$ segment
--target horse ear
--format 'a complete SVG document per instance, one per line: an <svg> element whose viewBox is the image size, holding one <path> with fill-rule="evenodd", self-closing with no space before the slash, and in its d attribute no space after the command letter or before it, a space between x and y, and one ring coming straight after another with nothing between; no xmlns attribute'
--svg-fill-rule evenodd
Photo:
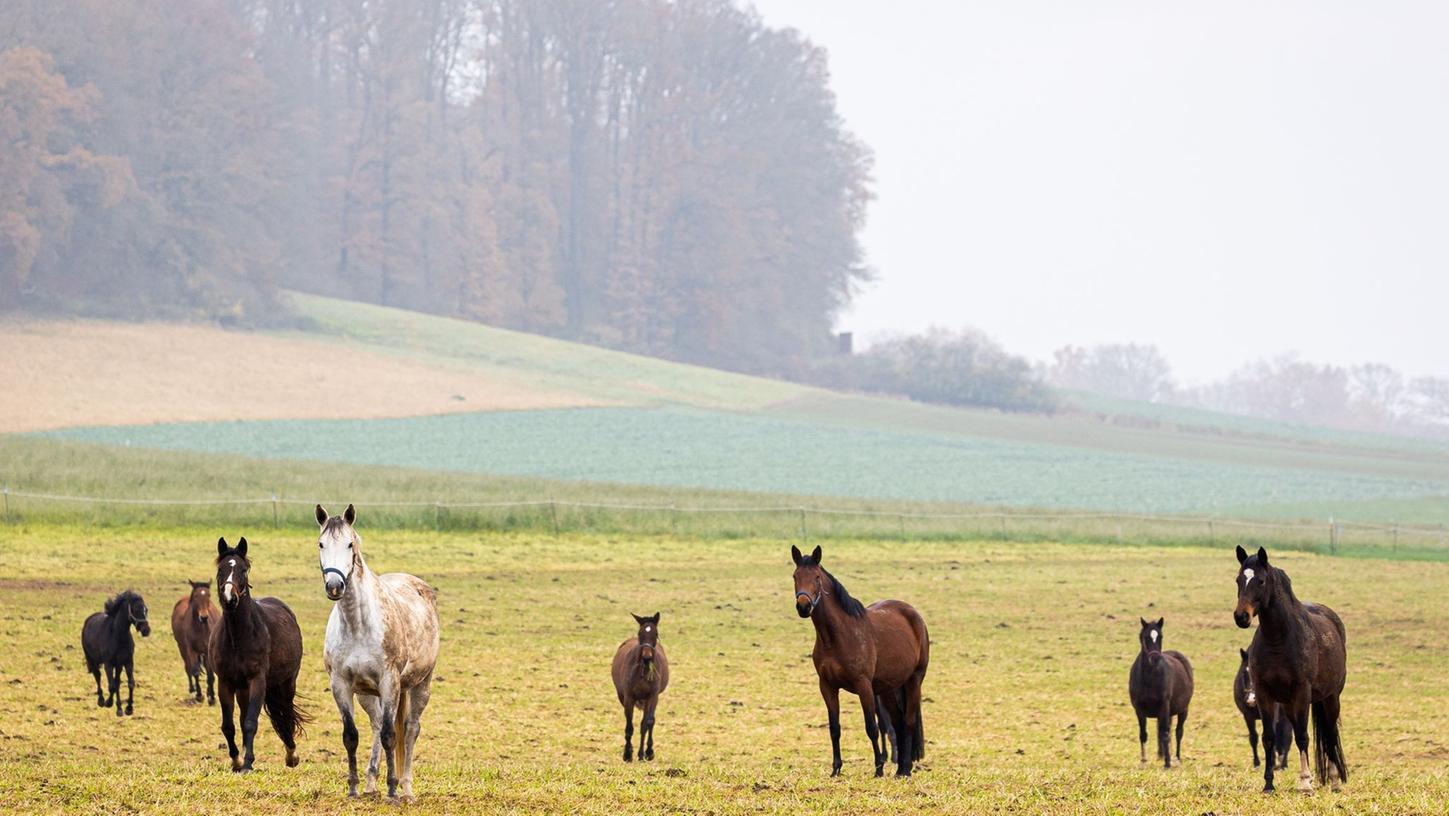
<svg viewBox="0 0 1449 816"><path fill-rule="evenodd" d="M1264 548L1260 546L1257 553L1258 559L1259 566L1268 566L1268 556Z"/></svg>
<svg viewBox="0 0 1449 816"><path fill-rule="evenodd" d="M1143 618L1139 617L1139 620L1142 627L1145 628L1149 626L1148 622Z"/></svg>
<svg viewBox="0 0 1449 816"><path fill-rule="evenodd" d="M1246 561L1248 554L1240 544L1236 548L1237 558L1241 566Z"/></svg>
<svg viewBox="0 0 1449 816"><path fill-rule="evenodd" d="M227 554L228 546L224 537L220 537L217 542L218 555L223 556Z"/></svg>
<svg viewBox="0 0 1449 816"><path fill-rule="evenodd" d="M633 613L629 613L639 625L643 625L645 623L645 619L638 615Z"/></svg>
<svg viewBox="0 0 1449 816"><path fill-rule="evenodd" d="M659 621L661 616L660 612L656 611L652 618L653 623L657 625Z"/></svg>
<svg viewBox="0 0 1449 816"><path fill-rule="evenodd" d="M236 548L237 552L242 558L246 558L248 544L245 537L241 537Z"/></svg>
<svg viewBox="0 0 1449 816"><path fill-rule="evenodd" d="M324 525L328 518L329 517L327 512L322 505L317 504L315 510L315 516L319 526Z"/></svg>
<svg viewBox="0 0 1449 816"><path fill-rule="evenodd" d="M822 549L818 544L813 551L811 557L816 564L820 564L822 559Z"/></svg>
<svg viewBox="0 0 1449 816"><path fill-rule="evenodd" d="M792 545L791 550L793 562L798 566L801 564L802 558L802 554L796 545Z"/></svg>
<svg viewBox="0 0 1449 816"><path fill-rule="evenodd" d="M349 503L343 515L344 521L350 526L354 524L356 517L356 512L353 505Z"/></svg>
<svg viewBox="0 0 1449 816"><path fill-rule="evenodd" d="M1158 628L1162 628L1165 620L1166 619L1161 616L1155 624Z"/></svg>

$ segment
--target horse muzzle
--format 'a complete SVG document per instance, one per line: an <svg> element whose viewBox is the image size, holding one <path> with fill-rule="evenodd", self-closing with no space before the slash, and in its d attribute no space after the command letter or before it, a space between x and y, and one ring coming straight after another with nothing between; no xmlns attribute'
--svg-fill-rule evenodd
<svg viewBox="0 0 1449 816"><path fill-rule="evenodd" d="M327 598L333 601L338 601L346 591L347 577L341 570L333 567L322 567L322 574L324 581L324 588Z"/></svg>
<svg viewBox="0 0 1449 816"><path fill-rule="evenodd" d="M137 624L137 627L143 638L149 636L151 632L151 628L148 622L142 621Z"/></svg>
<svg viewBox="0 0 1449 816"><path fill-rule="evenodd" d="M1252 614L1250 610L1239 609L1234 612L1233 618L1236 624L1239 628L1246 629L1250 627L1251 623Z"/></svg>
<svg viewBox="0 0 1449 816"><path fill-rule="evenodd" d="M807 593L797 593L796 598L796 606L799 617L804 618L810 617L817 603L815 599L812 599Z"/></svg>

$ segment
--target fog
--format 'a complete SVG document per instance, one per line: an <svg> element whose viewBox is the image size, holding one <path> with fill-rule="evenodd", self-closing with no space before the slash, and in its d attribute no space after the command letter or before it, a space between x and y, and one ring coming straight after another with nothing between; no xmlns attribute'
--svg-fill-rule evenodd
<svg viewBox="0 0 1449 816"><path fill-rule="evenodd" d="M1449 187L1449 57L1443 48L1449 7L1433 3L1215 3L1211 4L999 2L881 4L870 0L758 0L756 7L770 26L794 26L829 52L834 92L847 126L875 151L876 194L862 241L877 276L838 323L866 339L932 325L981 327L1015 352L1046 360L1061 345L1135 341L1158 344L1183 381L1215 379L1251 359L1294 350L1305 358L1341 364L1380 360L1417 375L1449 373L1443 350L1449 337L1441 306L1449 292L1446 191Z"/></svg>

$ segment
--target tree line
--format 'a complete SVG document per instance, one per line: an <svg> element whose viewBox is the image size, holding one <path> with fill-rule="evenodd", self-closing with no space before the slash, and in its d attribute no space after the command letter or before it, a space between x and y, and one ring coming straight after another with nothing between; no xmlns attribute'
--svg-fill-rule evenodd
<svg viewBox="0 0 1449 816"><path fill-rule="evenodd" d="M845 128L835 108L825 53L791 30L777 30L725 0L0 0L0 223L0 307L124 316L190 316L252 325L273 319L279 288L300 288L717 366L788 375L830 347L833 319L868 275L857 238L870 196L870 153Z"/></svg>

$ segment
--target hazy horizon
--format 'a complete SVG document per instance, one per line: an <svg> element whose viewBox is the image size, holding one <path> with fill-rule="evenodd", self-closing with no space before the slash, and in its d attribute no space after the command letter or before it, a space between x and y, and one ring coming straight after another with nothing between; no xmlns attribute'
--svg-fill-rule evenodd
<svg viewBox="0 0 1449 816"><path fill-rule="evenodd" d="M982 328L1014 352L1045 361L1062 344L1156 343L1186 383L1218 378L1250 360L1291 352L1309 360L1339 364L1382 361L1413 375L1449 375L1437 347L1449 341L1436 305L1449 294L1449 245L1433 236L1446 215L1449 68L1441 42L1449 8L1424 3L1167 6L1147 3L877 4L860 0L754 0L767 25L793 27L829 51L833 89L847 126L875 151L877 193L862 240L877 276L838 323L863 339L935 325Z"/></svg>

